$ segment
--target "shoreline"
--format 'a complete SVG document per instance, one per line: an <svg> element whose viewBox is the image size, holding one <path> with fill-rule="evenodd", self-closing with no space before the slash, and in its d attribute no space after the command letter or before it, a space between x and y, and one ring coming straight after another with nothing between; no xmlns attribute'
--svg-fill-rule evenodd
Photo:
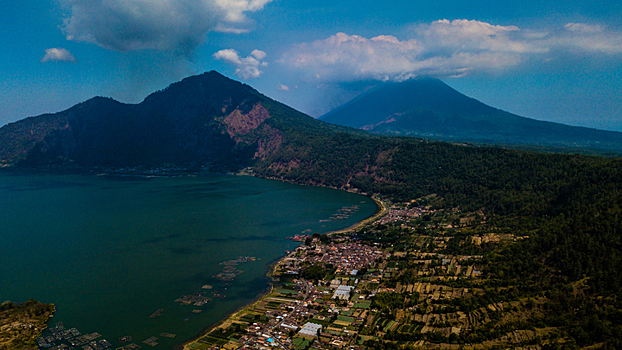
<svg viewBox="0 0 622 350"><path fill-rule="evenodd" d="M265 275L268 279L268 285L259 293L253 298L246 303L233 310L211 325L209 325L201 330L189 339L176 344L172 344L172 348L177 350L186 349L190 349L189 345L221 326L241 312L264 300L274 289L274 282L272 278L274 276L275 268L288 255L284 250L284 255L279 257L269 264ZM35 170L47 173L47 172L65 174L82 174L90 176L118 176L123 177L127 176L144 178L159 177L187 177L204 176L207 174L202 174L185 173L181 175L161 174L131 173L113 172L107 173L83 171L83 169L52 169L46 168L44 169L27 169L28 172ZM354 231L376 220L388 212L387 205L382 200L378 199L373 196L367 195L367 197L372 199L376 205L376 209L374 213L368 217L357 222L345 228L332 231L325 232L322 234L331 235L340 234ZM275 179L256 176L250 176L261 179L271 180L305 186L322 187L362 195L366 195L353 191L334 187L315 184L301 184L280 179ZM233 173L223 173L221 174L214 174L218 176L241 176ZM25 169L10 167L19 172ZM4 171L5 167L0 169ZM212 175L207 173L208 177Z"/></svg>
<svg viewBox="0 0 622 350"><path fill-rule="evenodd" d="M174 350L181 350L190 349L186 347L204 336L210 333L214 330L222 325L234 316L243 311L247 308L262 300L263 298L272 293L274 286L272 282L270 282L270 287L261 292L257 297L257 298L250 303L239 307L212 325L206 328L193 338L178 345L175 345ZM279 258L275 263L270 265L270 271L266 276L270 276L275 264L279 262L283 258Z"/></svg>
<svg viewBox="0 0 622 350"><path fill-rule="evenodd" d="M193 350L188 346L193 343L194 343L204 336L210 333L234 317L238 314L260 302L267 296L271 294L274 289L274 284L272 278L274 273L274 269L281 261L287 257L287 253L269 265L269 270L266 275L270 280L270 287L268 288L258 295L257 299L248 304L241 306L213 325L208 327L198 335L192 339L175 346L174 350ZM378 211L371 216L348 227L340 230L326 232L325 235L330 235L349 232L368 224L373 221L386 214L388 210L386 203L374 197L369 197L375 202L379 209Z"/></svg>
<svg viewBox="0 0 622 350"><path fill-rule="evenodd" d="M375 202L378 207L378 209L373 215L354 224L346 228L340 230L330 231L323 234L330 235L345 233L355 230L366 225L370 223L385 215L389 210L385 202L372 196L371 199Z"/></svg>

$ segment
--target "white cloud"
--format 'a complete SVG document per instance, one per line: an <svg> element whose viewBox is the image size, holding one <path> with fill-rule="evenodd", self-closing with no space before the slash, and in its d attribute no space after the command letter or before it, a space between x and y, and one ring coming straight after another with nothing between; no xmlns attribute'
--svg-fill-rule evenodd
<svg viewBox="0 0 622 350"><path fill-rule="evenodd" d="M249 31L247 13L259 11L272 0L105 0L62 0L69 7L71 15L65 19L63 29L68 40L74 40L94 43L104 48L119 51L128 51L144 49L154 49L175 51L185 55L191 54L197 47L203 43L208 32L215 31L234 33L244 33Z"/></svg>
<svg viewBox="0 0 622 350"><path fill-rule="evenodd" d="M411 69L411 63L421 50L420 46L416 40L406 41L400 41L393 37L387 36L381 36L370 39L355 35L348 35L344 33L338 33L326 39L298 45L284 55L283 61L296 68L312 71L316 77L320 79L324 77L338 75L344 78L352 77L371 78L384 80L387 75L397 75Z"/></svg>
<svg viewBox="0 0 622 350"><path fill-rule="evenodd" d="M249 56L241 58L236 50L232 49L224 49L217 52L212 56L216 59L222 60L231 64L237 67L235 74L244 79L249 79L258 78L263 72L258 68L267 66L269 63L261 61L268 55L266 53L260 50L253 50Z"/></svg>
<svg viewBox="0 0 622 350"><path fill-rule="evenodd" d="M598 25L593 25L581 23L569 23L564 26L565 31L560 31L557 38L559 47L589 52L596 52L608 54L618 54L622 53L622 33L609 31L604 26Z"/></svg>
<svg viewBox="0 0 622 350"><path fill-rule="evenodd" d="M452 21L444 20L439 20L427 25L418 26L415 30L417 37L423 41L428 50L442 50L453 52L457 51L466 52L490 52L513 53L540 52L547 50L524 39L520 29L515 26L505 26L493 25L483 22L472 20L456 20Z"/></svg>
<svg viewBox="0 0 622 350"><path fill-rule="evenodd" d="M604 31L604 27L603 27L599 25L593 25L582 23L569 23L564 26L565 29L570 31L572 32L593 33L599 33Z"/></svg>
<svg viewBox="0 0 622 350"><path fill-rule="evenodd" d="M218 24L213 30L216 32L226 33L237 34L243 34L251 32L249 31L251 30L238 28L233 27L229 27L222 24Z"/></svg>
<svg viewBox="0 0 622 350"><path fill-rule="evenodd" d="M287 85L281 84L279 84L279 90L286 91L290 91L290 89Z"/></svg>
<svg viewBox="0 0 622 350"><path fill-rule="evenodd" d="M264 59L267 55L265 52L257 49L256 49L251 52L251 54L252 56L259 60L260 60Z"/></svg>
<svg viewBox="0 0 622 350"><path fill-rule="evenodd" d="M241 63L238 52L236 50L230 49L224 49L217 52L213 55L214 58L225 61L231 63L235 65L240 65Z"/></svg>
<svg viewBox="0 0 622 350"><path fill-rule="evenodd" d="M609 32L602 26L577 23L569 23L564 28L547 31L522 30L516 26L501 26L473 20L440 20L431 23L413 26L411 37L403 40L390 35L380 35L369 39L361 36L338 33L325 39L296 45L289 49L279 61L292 68L305 72L308 78L323 81L344 81L372 79L401 81L418 75L451 76L457 77L477 72L492 72L512 68L534 57L550 55L551 51L578 50L611 53L622 53L622 33Z"/></svg>
<svg viewBox="0 0 622 350"><path fill-rule="evenodd" d="M50 61L59 62L59 61L66 62L75 62L76 60L74 56L67 50L63 48L51 48L45 50L45 54L41 61L42 62L46 62Z"/></svg>

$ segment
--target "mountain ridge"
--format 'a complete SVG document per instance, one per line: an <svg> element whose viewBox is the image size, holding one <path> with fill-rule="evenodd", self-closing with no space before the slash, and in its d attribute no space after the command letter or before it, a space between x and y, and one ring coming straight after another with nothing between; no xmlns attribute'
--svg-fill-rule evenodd
<svg viewBox="0 0 622 350"><path fill-rule="evenodd" d="M284 136L280 128L287 129L288 124L296 123L308 128L307 132L343 129L327 125L268 98L249 86L225 77L214 71L186 78L148 96L139 104L125 104L106 97L95 97L74 106L64 111L27 118L0 128L0 163L6 165L18 165L27 166L50 165L62 166L71 164L86 167L118 167L135 166L156 167L168 165L207 167L228 171L247 166L256 160L264 158L280 146Z"/></svg>
<svg viewBox="0 0 622 350"><path fill-rule="evenodd" d="M622 133L568 125L522 117L484 104L455 90L440 80L428 77L381 85L361 95L349 102L318 118L329 123L362 129L380 134L420 137L447 141L474 142L491 144L560 147L595 149L622 151Z"/></svg>

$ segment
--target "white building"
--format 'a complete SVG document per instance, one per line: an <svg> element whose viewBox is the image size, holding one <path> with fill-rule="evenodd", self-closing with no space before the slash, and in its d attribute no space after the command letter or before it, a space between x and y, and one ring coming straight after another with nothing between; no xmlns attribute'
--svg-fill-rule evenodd
<svg viewBox="0 0 622 350"><path fill-rule="evenodd" d="M310 337L315 337L318 335L318 331L323 327L319 324L311 323L312 322L307 322L302 328L299 332L299 335Z"/></svg>
<svg viewBox="0 0 622 350"><path fill-rule="evenodd" d="M332 299L348 300L349 299L351 290L355 288L354 286L350 286L340 285L335 291L334 296L333 294Z"/></svg>

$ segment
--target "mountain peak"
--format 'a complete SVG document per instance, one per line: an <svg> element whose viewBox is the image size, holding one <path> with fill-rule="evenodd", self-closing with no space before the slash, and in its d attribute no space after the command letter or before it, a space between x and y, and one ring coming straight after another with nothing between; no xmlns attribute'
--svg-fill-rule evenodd
<svg viewBox="0 0 622 350"><path fill-rule="evenodd" d="M521 117L486 105L455 90L440 80L432 78L423 78L382 85L360 96L319 118L327 122L353 127L383 134L410 136L452 141L463 141L509 145L529 145L612 150L622 150L622 133L575 127Z"/></svg>
<svg viewBox="0 0 622 350"><path fill-rule="evenodd" d="M161 99L170 101L169 95L176 96L183 95L200 99L225 99L229 97L240 97L243 95L249 95L260 96L258 92L249 86L240 82L230 79L215 71L211 71L198 75L187 77L180 81L172 84L162 90L147 96L144 102Z"/></svg>
<svg viewBox="0 0 622 350"><path fill-rule="evenodd" d="M138 104L124 104L106 97L95 97L61 112L28 118L0 128L0 166L14 165L35 166L64 166L69 164L88 168L95 167L125 168L130 167L156 168L165 166L203 168L214 170L234 170L251 165L272 155L286 142L311 135L322 135L345 129L321 122L268 98L247 85L228 78L215 71L186 78L150 95Z"/></svg>
<svg viewBox="0 0 622 350"><path fill-rule="evenodd" d="M331 123L359 128L380 122L394 114L400 114L411 110L424 108L438 111L444 113L450 113L457 112L456 104L468 104L472 109L475 101L465 96L438 79L426 76L411 79L401 82L384 84L363 94L342 106L324 115L320 119Z"/></svg>
<svg viewBox="0 0 622 350"><path fill-rule="evenodd" d="M215 71L211 71L186 78L150 95L140 104L124 104L106 97L95 97L74 106L66 111L29 118L0 129L0 164L49 165L65 165L69 163L89 167L95 166L116 167L138 166L159 167L164 165L193 166L208 166L218 169L233 169L247 165L257 157L264 157L279 147L283 133L266 123L272 117L271 112L276 110L281 115L291 115L290 111L279 111L280 106L247 85L228 78ZM263 105L270 105L271 111L266 109Z"/></svg>
<svg viewBox="0 0 622 350"><path fill-rule="evenodd" d="M246 85L232 79L228 78L216 71L212 70L213 71L208 71L201 74L190 76L184 78L180 81L173 83L167 88L165 90L175 86L184 85L207 84L232 84L240 86L246 86Z"/></svg>

